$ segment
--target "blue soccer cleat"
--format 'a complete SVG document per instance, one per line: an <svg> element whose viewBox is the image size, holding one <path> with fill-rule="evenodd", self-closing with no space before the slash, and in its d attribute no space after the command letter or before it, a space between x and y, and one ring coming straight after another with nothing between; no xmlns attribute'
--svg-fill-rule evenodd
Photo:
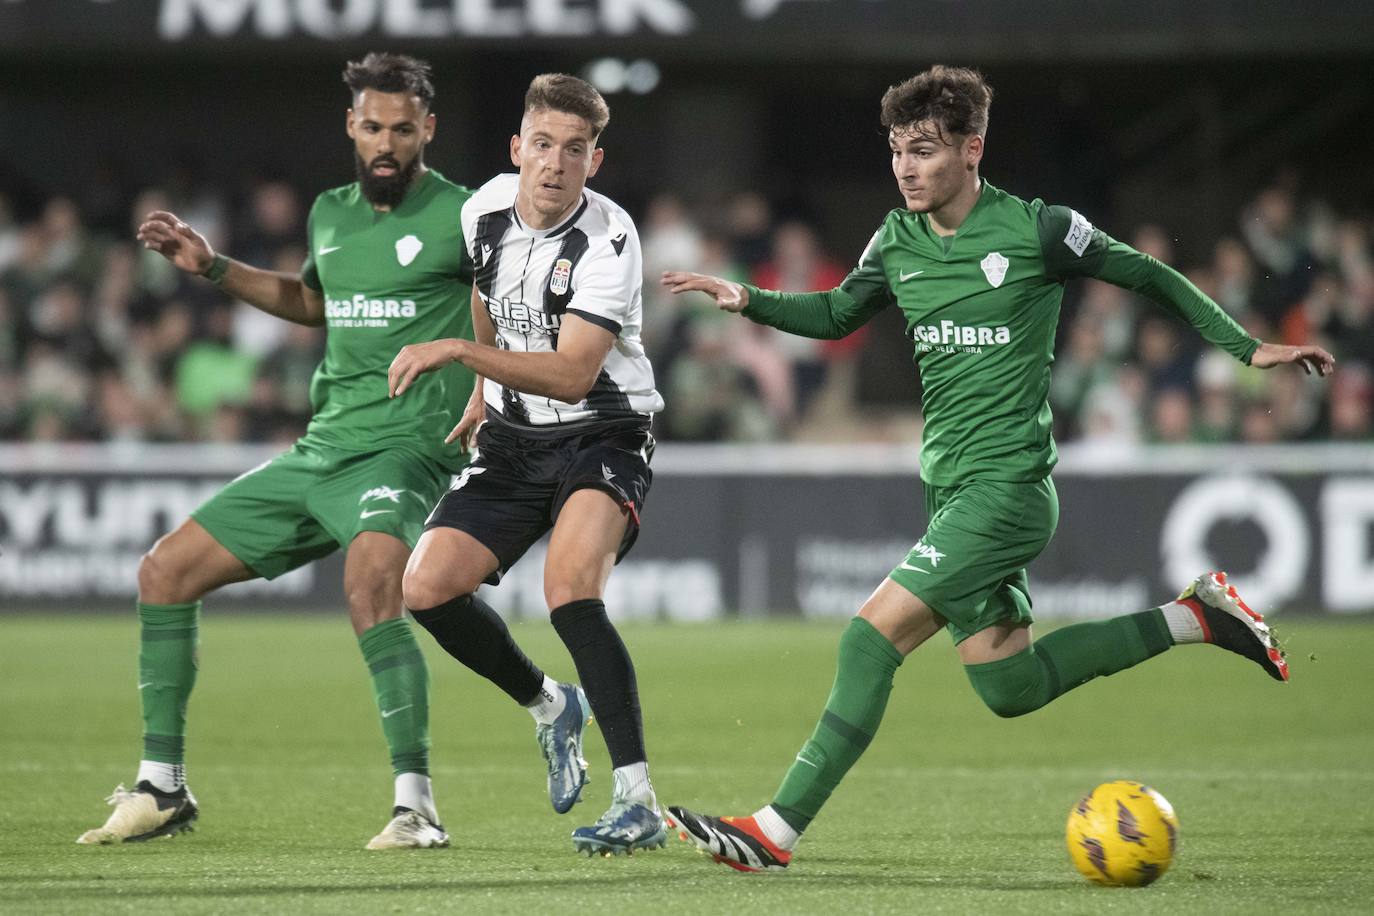
<svg viewBox="0 0 1374 916"><path fill-rule="evenodd" d="M584 728L591 720L590 707L584 691L575 684L561 683L557 685L565 697L565 708L552 725L539 724L536 728L536 737L548 768L547 789L552 808L559 814L567 813L579 799L581 792L587 781L587 764L582 754Z"/></svg>
<svg viewBox="0 0 1374 916"><path fill-rule="evenodd" d="M648 806L641 803L629 801L616 801L594 825L576 828L571 834L575 849L589 856L599 854L605 857L632 854L635 850L660 848L666 845L666 831L661 815Z"/></svg>

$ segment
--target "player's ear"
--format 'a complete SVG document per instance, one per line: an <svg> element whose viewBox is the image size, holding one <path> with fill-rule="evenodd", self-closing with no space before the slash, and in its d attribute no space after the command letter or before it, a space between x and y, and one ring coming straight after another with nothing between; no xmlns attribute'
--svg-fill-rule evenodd
<svg viewBox="0 0 1374 916"><path fill-rule="evenodd" d="M588 178L593 177L597 172L604 158L604 150L600 148L595 148L591 158L591 163L587 175Z"/></svg>
<svg viewBox="0 0 1374 916"><path fill-rule="evenodd" d="M437 117L432 113L428 113L424 121L425 142L428 143L432 141L434 137L437 124Z"/></svg>
<svg viewBox="0 0 1374 916"><path fill-rule="evenodd" d="M520 151L521 143L521 136L518 134L512 136L510 142L510 155L512 164L518 169L521 163Z"/></svg>
<svg viewBox="0 0 1374 916"><path fill-rule="evenodd" d="M983 154L984 144L984 140L982 136L976 134L969 137L966 142L965 153L966 164L970 170L976 169L980 162Z"/></svg>
<svg viewBox="0 0 1374 916"><path fill-rule="evenodd" d="M346 133L351 138L356 138L354 123L354 110L350 108L346 110Z"/></svg>

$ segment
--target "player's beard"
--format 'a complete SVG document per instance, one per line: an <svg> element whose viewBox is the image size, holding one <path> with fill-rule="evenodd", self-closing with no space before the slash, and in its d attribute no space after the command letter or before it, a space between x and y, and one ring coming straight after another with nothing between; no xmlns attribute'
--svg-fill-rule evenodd
<svg viewBox="0 0 1374 916"><path fill-rule="evenodd" d="M379 157L371 163L365 162L355 149L355 168L363 195L372 205L394 208L401 203L420 165L420 156L416 155L403 167L392 157ZM374 175L370 167L380 161L388 162L396 166L396 171L391 176Z"/></svg>

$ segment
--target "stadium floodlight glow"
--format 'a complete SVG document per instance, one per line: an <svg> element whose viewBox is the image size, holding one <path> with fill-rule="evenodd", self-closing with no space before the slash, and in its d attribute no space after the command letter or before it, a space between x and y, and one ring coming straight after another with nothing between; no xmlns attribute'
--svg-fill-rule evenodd
<svg viewBox="0 0 1374 916"><path fill-rule="evenodd" d="M602 58L590 62L584 70L585 78L601 92L608 94L621 92L626 88L627 78L627 68L623 61L615 58Z"/></svg>
<svg viewBox="0 0 1374 916"><path fill-rule="evenodd" d="M628 90L636 94L647 94L653 91L658 85L660 81L660 70L654 62L646 59L640 59L629 64L625 71L625 85Z"/></svg>

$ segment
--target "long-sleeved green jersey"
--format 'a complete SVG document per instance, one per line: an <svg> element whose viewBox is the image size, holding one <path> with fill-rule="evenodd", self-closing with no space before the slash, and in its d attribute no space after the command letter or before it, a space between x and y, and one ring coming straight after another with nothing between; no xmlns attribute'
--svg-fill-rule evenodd
<svg viewBox="0 0 1374 916"><path fill-rule="evenodd" d="M901 209L891 211L842 285L830 292L791 294L749 288L750 303L743 313L752 320L803 336L826 339L843 338L893 303L902 310L922 382L925 425L921 451L922 478L935 486L948 486L975 477L1007 481L1035 481L1047 476L1056 462L1048 394L1055 336L1066 279L1090 276L1142 294L1196 327L1205 338L1246 363L1259 343L1179 272L1101 232L1076 211L1037 200L1028 203L983 182L977 203L953 236L937 236L925 215Z"/></svg>

